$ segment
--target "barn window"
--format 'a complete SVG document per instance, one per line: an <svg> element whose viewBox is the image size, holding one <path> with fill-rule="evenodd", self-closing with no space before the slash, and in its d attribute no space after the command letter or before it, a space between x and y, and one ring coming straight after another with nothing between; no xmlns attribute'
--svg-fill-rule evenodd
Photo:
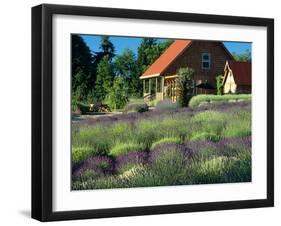
<svg viewBox="0 0 281 226"><path fill-rule="evenodd" d="M210 69L211 65L211 58L210 53L202 53L202 69Z"/></svg>

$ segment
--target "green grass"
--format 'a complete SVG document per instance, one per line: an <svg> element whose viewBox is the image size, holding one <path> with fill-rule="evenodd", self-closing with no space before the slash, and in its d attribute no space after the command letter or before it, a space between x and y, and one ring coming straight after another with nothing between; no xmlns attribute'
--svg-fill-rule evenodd
<svg viewBox="0 0 281 226"><path fill-rule="evenodd" d="M150 107L155 107L158 103L159 101L155 99L150 101L149 100L148 105Z"/></svg>
<svg viewBox="0 0 281 226"><path fill-rule="evenodd" d="M129 100L129 103L136 103L140 104L144 103L144 102L143 98L135 98L131 97Z"/></svg>
<svg viewBox="0 0 281 226"><path fill-rule="evenodd" d="M200 105L200 103L205 102L209 102L207 103L214 102L227 102L231 100L242 100L247 101L251 100L251 94L237 94L233 95L229 94L223 95L213 95L207 94L209 95L197 95L191 98L191 99L189 102L189 106L192 107L196 107Z"/></svg>
<svg viewBox="0 0 281 226"><path fill-rule="evenodd" d="M155 108L158 110L164 110L175 109L180 107L179 103L175 103L170 100L161 100L163 101L159 101L155 104Z"/></svg>

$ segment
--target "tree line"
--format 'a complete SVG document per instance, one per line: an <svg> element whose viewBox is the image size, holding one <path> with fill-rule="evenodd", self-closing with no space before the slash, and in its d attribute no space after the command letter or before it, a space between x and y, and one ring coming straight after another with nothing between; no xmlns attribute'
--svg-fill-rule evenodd
<svg viewBox="0 0 281 226"><path fill-rule="evenodd" d="M251 60L251 51L248 49L247 48L244 52L237 54L239 53L233 52L232 53L233 58L237 61L244 62L250 62Z"/></svg>
<svg viewBox="0 0 281 226"><path fill-rule="evenodd" d="M95 52L91 51L81 36L76 34L72 36L72 94L73 104L82 103L105 103L114 109L118 109L128 102L129 97L142 97L143 89L142 83L139 77L168 47L172 43L172 39L159 42L156 38L143 38L138 48L136 56L132 50L126 49L121 53L117 55L115 49L115 47L111 41L109 36L102 36L99 45L99 51Z"/></svg>

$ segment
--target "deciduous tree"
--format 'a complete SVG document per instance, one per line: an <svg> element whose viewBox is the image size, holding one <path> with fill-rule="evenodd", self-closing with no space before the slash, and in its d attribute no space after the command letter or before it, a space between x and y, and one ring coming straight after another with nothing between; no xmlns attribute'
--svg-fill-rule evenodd
<svg viewBox="0 0 281 226"><path fill-rule="evenodd" d="M114 80L112 89L110 91L107 95L106 98L106 102L109 106L111 110L121 109L128 103L129 99L128 88L127 83L124 78L120 77L116 77Z"/></svg>
<svg viewBox="0 0 281 226"><path fill-rule="evenodd" d="M137 65L136 58L132 50L128 49L125 49L121 54L116 56L114 63L115 67L115 76L118 76L124 78L124 81L129 88L128 91L131 97L132 96L137 96L137 97L141 96L142 92L141 93L142 88L142 84L138 74L138 69Z"/></svg>

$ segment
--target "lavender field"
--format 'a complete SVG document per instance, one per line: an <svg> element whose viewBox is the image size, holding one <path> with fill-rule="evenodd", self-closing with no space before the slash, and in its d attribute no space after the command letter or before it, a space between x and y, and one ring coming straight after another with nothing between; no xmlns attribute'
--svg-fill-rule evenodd
<svg viewBox="0 0 281 226"><path fill-rule="evenodd" d="M163 110L156 110L139 113L130 113L107 117L101 117L94 119L88 118L72 124L72 190L120 188L200 184L251 182L251 101L245 101L241 102L214 104L192 108L178 108Z"/></svg>

